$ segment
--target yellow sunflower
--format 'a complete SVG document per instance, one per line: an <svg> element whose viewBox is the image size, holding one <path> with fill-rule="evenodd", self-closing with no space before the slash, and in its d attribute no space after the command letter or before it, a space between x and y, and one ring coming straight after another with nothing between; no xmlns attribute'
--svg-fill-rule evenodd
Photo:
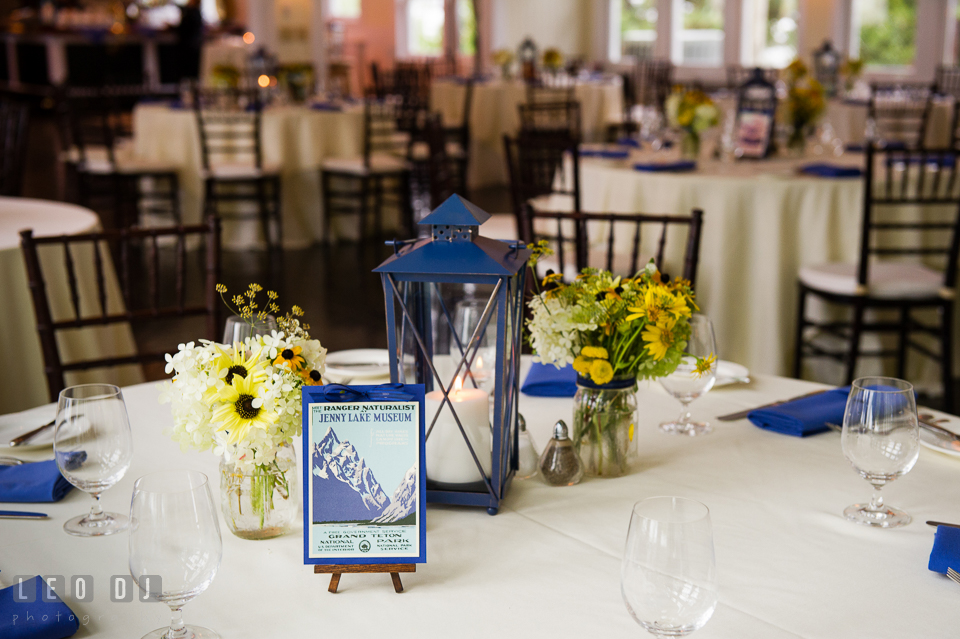
<svg viewBox="0 0 960 639"><path fill-rule="evenodd" d="M304 370L300 372L300 374L304 381L304 385L310 385L312 386L323 385L321 374L316 370Z"/></svg>
<svg viewBox="0 0 960 639"><path fill-rule="evenodd" d="M259 394L262 383L250 376L246 377L234 376L231 385L221 388L217 393L218 399L223 403L213 411L212 422L219 423L218 432L227 431L229 435L228 444L235 444L245 438L252 427L264 430L279 419L278 413L263 409L263 401Z"/></svg>
<svg viewBox="0 0 960 639"><path fill-rule="evenodd" d="M300 354L303 349L299 346L294 346L281 351L273 362L274 366L285 366L294 371L300 370L305 364L305 360Z"/></svg>
<svg viewBox="0 0 960 639"><path fill-rule="evenodd" d="M239 343L232 346L232 352L223 348L219 345L215 345L220 354L214 362L214 373L218 379L222 379L227 386L231 385L235 378L249 378L257 381L261 381L266 378L266 372L259 361L262 349L255 352L251 351L249 356ZM205 396L206 401L212 401L218 392L216 387L210 387Z"/></svg>
<svg viewBox="0 0 960 639"><path fill-rule="evenodd" d="M673 330L674 323L666 322L659 325L650 325L646 326L641 336L643 341L647 342L646 347L655 360L659 361L665 357L669 349L675 343L675 336Z"/></svg>

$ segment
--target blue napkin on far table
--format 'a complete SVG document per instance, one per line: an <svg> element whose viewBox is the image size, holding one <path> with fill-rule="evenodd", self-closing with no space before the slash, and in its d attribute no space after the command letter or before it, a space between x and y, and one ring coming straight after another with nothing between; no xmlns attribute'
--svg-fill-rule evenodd
<svg viewBox="0 0 960 639"><path fill-rule="evenodd" d="M641 149L641 145L640 141L632 137L625 136L617 139L615 144L622 146Z"/></svg>
<svg viewBox="0 0 960 639"><path fill-rule="evenodd" d="M534 362L531 366L520 390L526 395L542 397L573 397L576 393L577 387L576 382L577 374L570 365L558 369L553 365Z"/></svg>
<svg viewBox="0 0 960 639"><path fill-rule="evenodd" d="M311 104L311 109L321 111L329 111L338 112L343 110L343 106L339 103L325 102L317 102Z"/></svg>
<svg viewBox="0 0 960 639"><path fill-rule="evenodd" d="M582 148L578 151L581 157L591 157L607 159L625 159L629 157L629 150L625 148L588 148Z"/></svg>
<svg viewBox="0 0 960 639"><path fill-rule="evenodd" d="M928 569L935 572L946 574L948 567L960 572L960 528L945 526L937 526L933 547L929 558Z"/></svg>
<svg viewBox="0 0 960 639"><path fill-rule="evenodd" d="M677 162L659 163L637 163L633 165L634 170L648 172L678 172L691 171L696 169L696 162L692 161L675 161Z"/></svg>
<svg viewBox="0 0 960 639"><path fill-rule="evenodd" d="M42 461L44 462L28 463L16 466L0 466L0 502L19 503L42 502L55 502L61 500L73 487L60 473L55 460ZM85 459L86 453L81 453ZM80 459L78 465L84 460Z"/></svg>
<svg viewBox="0 0 960 639"><path fill-rule="evenodd" d="M806 165L801 168L801 172L805 174L822 177L847 178L859 177L863 174L861 168L822 163L815 163Z"/></svg>
<svg viewBox="0 0 960 639"><path fill-rule="evenodd" d="M842 424L850 387L843 387L773 407L754 410L749 413L748 418L754 425L764 429L783 434L801 437L817 434L829 430L828 423Z"/></svg>
<svg viewBox="0 0 960 639"><path fill-rule="evenodd" d="M7 639L61 639L74 635L79 627L79 619L38 576L31 579L0 590L0 637ZM29 602L16 599L31 592L33 601ZM44 593L49 600L44 601Z"/></svg>

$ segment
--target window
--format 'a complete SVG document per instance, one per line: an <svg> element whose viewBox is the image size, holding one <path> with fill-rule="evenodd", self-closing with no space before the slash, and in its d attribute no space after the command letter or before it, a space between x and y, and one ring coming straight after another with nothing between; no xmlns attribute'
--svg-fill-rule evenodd
<svg viewBox="0 0 960 639"><path fill-rule="evenodd" d="M916 50L917 12L917 0L856 0L853 18L854 31L851 40L851 56L860 58L868 66L909 66L913 64Z"/></svg>
<svg viewBox="0 0 960 639"><path fill-rule="evenodd" d="M653 58L656 39L656 28L658 13L656 6L656 0L621 0L621 18L620 23L622 55L631 56L635 59Z"/></svg>
<svg viewBox="0 0 960 639"><path fill-rule="evenodd" d="M686 0L681 3L681 28L677 44L677 53L674 57L677 63L689 66L721 66L724 61L724 0Z"/></svg>
<svg viewBox="0 0 960 639"><path fill-rule="evenodd" d="M755 18L754 29L755 38L754 45L754 63L763 67L783 68L798 56L798 33L799 13L798 0L757 0L755 4L758 10Z"/></svg>
<svg viewBox="0 0 960 639"><path fill-rule="evenodd" d="M460 53L467 56L474 55L476 51L476 24L473 0L457 0L456 7L459 50Z"/></svg>
<svg viewBox="0 0 960 639"><path fill-rule="evenodd" d="M443 33L445 17L444 0L408 0L407 7L407 46L409 55L418 56L438 56L443 54Z"/></svg>
<svg viewBox="0 0 960 639"><path fill-rule="evenodd" d="M361 0L330 0L329 5L329 9L330 17L337 18L356 19L361 17Z"/></svg>

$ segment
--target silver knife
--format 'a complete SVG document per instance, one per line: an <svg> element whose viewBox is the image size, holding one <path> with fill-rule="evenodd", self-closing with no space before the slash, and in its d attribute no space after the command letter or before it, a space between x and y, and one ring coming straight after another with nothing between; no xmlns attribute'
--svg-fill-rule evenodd
<svg viewBox="0 0 960 639"><path fill-rule="evenodd" d="M20 511L12 511L0 510L0 518L19 519L44 519L48 518L48 515L44 513Z"/></svg>

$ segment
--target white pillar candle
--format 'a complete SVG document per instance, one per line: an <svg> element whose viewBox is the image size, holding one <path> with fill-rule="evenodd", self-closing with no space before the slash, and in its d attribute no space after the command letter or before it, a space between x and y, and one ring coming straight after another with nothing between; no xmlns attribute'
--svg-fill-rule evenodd
<svg viewBox="0 0 960 639"><path fill-rule="evenodd" d="M462 382L459 377L450 395L450 399L473 449L483 468L483 475L479 471L449 406L443 403L443 393L439 390L430 391L425 397L425 418L428 431L433 417L440 411L435 425L426 442L426 472L429 480L445 483L467 483L483 481L483 476L490 477L491 467L491 443L489 419L489 395L485 390L474 388L461 388Z"/></svg>

